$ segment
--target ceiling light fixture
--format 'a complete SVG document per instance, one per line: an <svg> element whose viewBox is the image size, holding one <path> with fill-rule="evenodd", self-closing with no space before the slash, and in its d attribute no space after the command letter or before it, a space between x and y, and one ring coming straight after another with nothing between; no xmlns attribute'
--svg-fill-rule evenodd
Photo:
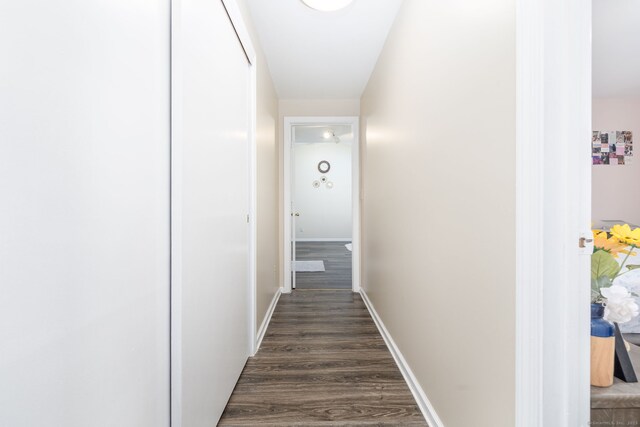
<svg viewBox="0 0 640 427"><path fill-rule="evenodd" d="M342 9L346 7L354 1L352 0L302 0L302 2L311 8L319 11L328 12L336 11Z"/></svg>
<svg viewBox="0 0 640 427"><path fill-rule="evenodd" d="M323 135L323 138L328 140L329 139L333 138L333 139L335 143L339 143L340 142L340 138L337 136L336 136L334 131L332 130L325 130L322 135Z"/></svg>

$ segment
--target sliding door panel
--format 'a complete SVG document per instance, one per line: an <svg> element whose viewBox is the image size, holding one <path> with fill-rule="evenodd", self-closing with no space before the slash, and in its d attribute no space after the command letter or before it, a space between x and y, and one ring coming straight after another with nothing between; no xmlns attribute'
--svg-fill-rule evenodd
<svg viewBox="0 0 640 427"><path fill-rule="evenodd" d="M180 144L179 173L173 177L179 180L175 203L180 203L179 230L176 243L180 247L179 262L179 276L173 285L181 287L180 316L179 345L181 368L176 379L180 384L180 418L184 427L213 426L221 415L249 354L248 232L247 215L249 211L249 114L250 66L221 1L211 0L188 0L182 2L179 47L181 96L176 100L181 118L180 133L173 143Z"/></svg>
<svg viewBox="0 0 640 427"><path fill-rule="evenodd" d="M24 0L0 2L0 259L0 425L15 427L40 426L88 427L160 427L169 425L169 266L170 35L169 2L162 0Z"/></svg>

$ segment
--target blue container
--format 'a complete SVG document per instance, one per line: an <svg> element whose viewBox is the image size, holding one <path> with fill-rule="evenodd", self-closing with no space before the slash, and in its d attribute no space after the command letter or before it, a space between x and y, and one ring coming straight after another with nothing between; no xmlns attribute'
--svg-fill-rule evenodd
<svg viewBox="0 0 640 427"><path fill-rule="evenodd" d="M604 313L604 306L601 304L591 304L591 336L598 337L603 337L605 338L614 336L615 329L613 324L603 319Z"/></svg>

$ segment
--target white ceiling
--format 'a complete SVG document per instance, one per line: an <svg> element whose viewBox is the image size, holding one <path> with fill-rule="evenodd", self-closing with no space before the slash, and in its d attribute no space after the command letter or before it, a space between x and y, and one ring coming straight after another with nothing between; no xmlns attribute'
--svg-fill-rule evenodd
<svg viewBox="0 0 640 427"><path fill-rule="evenodd" d="M593 0L593 97L627 97L640 96L640 0Z"/></svg>
<svg viewBox="0 0 640 427"><path fill-rule="evenodd" d="M319 99L360 98L377 60L402 0L356 0L348 7L340 11L327 13L313 10L306 6L299 0L247 0L249 7L278 94L281 99Z"/></svg>

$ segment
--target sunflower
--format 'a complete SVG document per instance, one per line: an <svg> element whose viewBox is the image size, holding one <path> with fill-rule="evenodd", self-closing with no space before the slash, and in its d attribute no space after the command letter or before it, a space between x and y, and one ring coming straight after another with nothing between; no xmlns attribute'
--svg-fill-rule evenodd
<svg viewBox="0 0 640 427"><path fill-rule="evenodd" d="M622 243L615 237L608 237L608 233L604 231L592 230L594 239L594 251L601 250L611 253L616 259L618 257L618 253L628 254L631 252L625 249L627 248L627 243ZM630 254L635 256L635 253Z"/></svg>
<svg viewBox="0 0 640 427"><path fill-rule="evenodd" d="M636 246L640 246L640 227L633 230L631 228L627 223L622 225L614 225L610 231L613 236L621 243L625 243L628 245Z"/></svg>

